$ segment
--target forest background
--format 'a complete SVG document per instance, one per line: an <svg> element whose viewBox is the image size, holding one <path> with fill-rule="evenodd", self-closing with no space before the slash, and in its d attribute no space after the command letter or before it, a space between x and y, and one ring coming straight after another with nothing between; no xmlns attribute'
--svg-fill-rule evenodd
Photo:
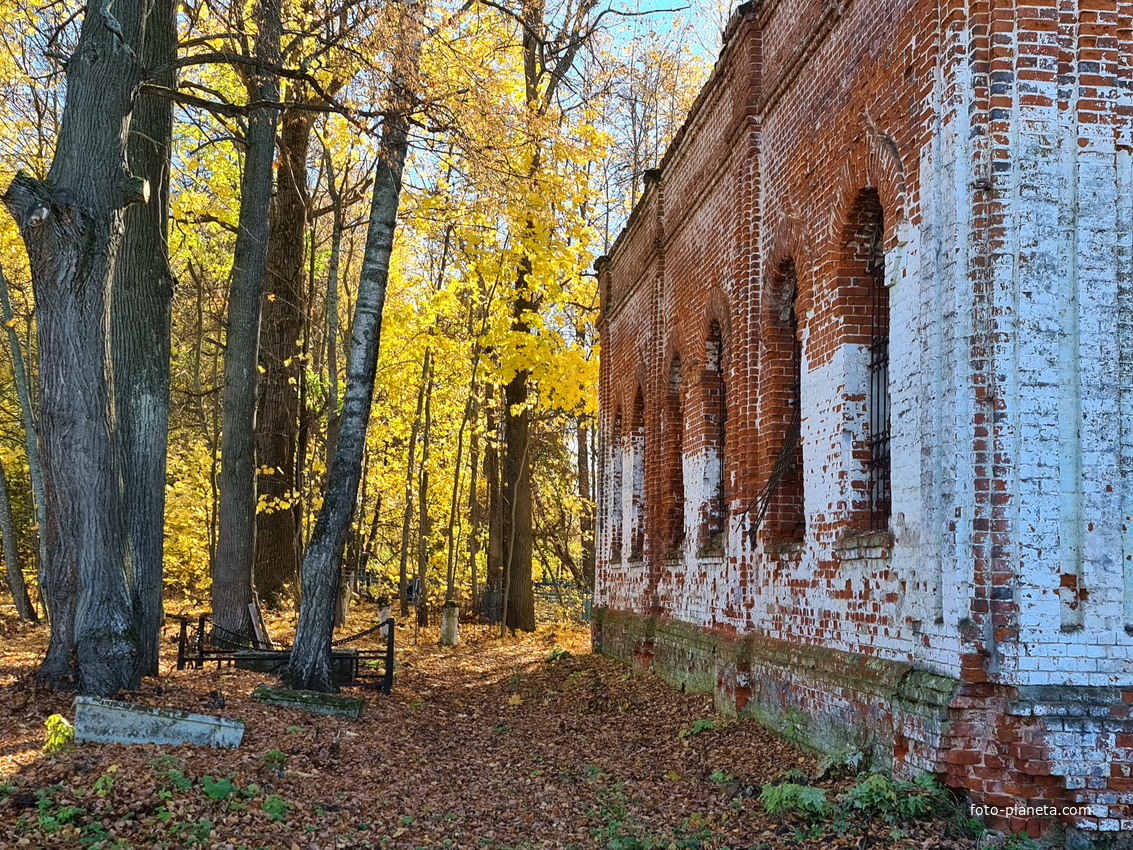
<svg viewBox="0 0 1133 850"><path fill-rule="evenodd" d="M588 592L594 575L598 301L592 261L608 249L711 69L730 8L719 3L616 5L590 0L469 0L464 4L416 5L424 24L409 73L408 150L381 328L381 344L359 488L346 542L339 608L355 589L400 600L403 616L413 578L421 588L419 617L450 601L485 619L533 629L532 579ZM253 563L251 584L269 607L297 603L301 566L322 503L340 429L351 337L376 173L406 45L398 19L405 6L353 0L284 0L278 12L277 50L265 52L264 4L187 0L175 9L176 40L162 62L149 61L134 96L172 108L165 172L169 192L147 201L168 241L169 313L168 439L146 437L165 457L164 492L149 492L123 469L124 494L163 510L163 596L168 610L218 609L217 590L248 579L223 573L232 560L224 535L245 536ZM41 367L37 312L24 233L5 215L0 220L6 346L0 359L0 515L9 590L45 614L44 496L38 468ZM68 94L68 62L80 44L82 8L51 0L5 0L0 28L0 183L49 180ZM244 403L254 402L254 520L226 512L223 448L242 426L228 417L240 399L224 389L238 329L249 329L258 368ZM258 193L268 206L263 263L234 263L240 234L257 216L247 205ZM257 113L278 116L270 179L251 177ZM152 368L136 350L116 344L109 353L115 373ZM240 272L255 277L253 321L235 307ZM147 141L136 113L130 141ZM248 632L238 605L230 629ZM115 283L111 311L126 302ZM161 320L136 331L161 333ZM77 472L68 487L89 487ZM20 222L36 225L37 207Z"/></svg>

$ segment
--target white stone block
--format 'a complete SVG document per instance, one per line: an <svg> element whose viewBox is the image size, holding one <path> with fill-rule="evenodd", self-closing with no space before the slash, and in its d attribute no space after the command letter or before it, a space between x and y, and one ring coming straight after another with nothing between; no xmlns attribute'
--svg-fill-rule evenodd
<svg viewBox="0 0 1133 850"><path fill-rule="evenodd" d="M242 740L245 724L241 721L164 709L133 705L129 703L94 697L80 696L75 699L75 742L178 745L189 744L217 747L237 747Z"/></svg>

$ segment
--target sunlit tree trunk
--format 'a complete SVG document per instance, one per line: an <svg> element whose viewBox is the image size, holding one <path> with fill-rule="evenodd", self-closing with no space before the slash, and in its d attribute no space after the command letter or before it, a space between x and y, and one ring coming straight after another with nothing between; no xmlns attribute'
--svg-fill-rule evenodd
<svg viewBox="0 0 1133 850"><path fill-rule="evenodd" d="M256 520L256 467L254 429L257 388L258 347L268 239L269 206L272 192L277 110L266 105L251 110L246 133L245 159L241 185L241 200L228 309L224 373L217 553L212 586L213 622L219 639L245 637L250 633L248 605L251 601ZM267 64L279 63L281 22L279 0L260 0L256 13L258 28L256 56ZM250 100L277 102L280 88L275 74L259 70L250 78Z"/></svg>
<svg viewBox="0 0 1133 850"><path fill-rule="evenodd" d="M259 405L256 420L256 443L259 499L267 498L266 506L256 515L255 586L262 600L271 607L277 605L286 584L295 585L298 575L296 513L292 506L297 500L297 456L299 421L299 382L301 378L301 339L306 311L305 282L305 254L308 199L307 184L307 161L312 113L290 109L283 114L278 140L279 162L275 196L271 205L266 283L267 297L264 304L260 351Z"/></svg>
<svg viewBox="0 0 1133 850"><path fill-rule="evenodd" d="M428 610L426 588L426 582L431 545L432 524L429 508L430 471L429 466L432 430L432 406L433 376L430 372L425 390L424 417L422 428L422 453L419 480L418 497L418 514L419 518L417 575L419 591L417 603L417 621L419 626L428 626Z"/></svg>
<svg viewBox="0 0 1133 850"><path fill-rule="evenodd" d="M129 207L124 218L125 229L115 268L111 301L111 344L114 375L114 412L122 478L122 514L129 567L131 571L139 646L138 664L142 675L157 676L162 610L164 518L170 391L170 315L174 281L169 262L168 236L170 155L172 128L172 100L142 94L134 107L127 150L131 168L151 183L150 203ZM176 30L172 3L157 3L147 19L142 60L146 68L170 64L176 56ZM154 81L171 89L176 85L173 71Z"/></svg>
<svg viewBox="0 0 1133 850"><path fill-rule="evenodd" d="M407 461L406 480L403 504L404 505L399 558L399 582L400 616L404 618L409 616L409 602L407 593L408 581L408 560L411 526L414 512L413 487L415 476L415 464L416 448L421 428L425 394L431 368L431 349L427 347L423 361L421 382L419 386L415 416L411 427Z"/></svg>
<svg viewBox="0 0 1133 850"><path fill-rule="evenodd" d="M582 502L580 523L582 554L581 561L582 583L587 590L593 590L596 557L595 540L595 515L591 489L589 438L589 426L584 422L579 422L576 426L576 440L578 493Z"/></svg>
<svg viewBox="0 0 1133 850"><path fill-rule="evenodd" d="M330 671L334 607L344 545L356 503L371 406L381 332L381 326L403 173L408 145L408 114L411 107L423 33L424 3L414 2L402 8L400 66L395 69L389 110L384 122L375 175L369 225L354 314L340 432L323 504L302 565L303 595L295 641L285 678L291 687L328 691L336 689Z"/></svg>
<svg viewBox="0 0 1133 850"><path fill-rule="evenodd" d="M505 387L504 435L505 450L502 474L505 562L504 621L508 629L530 631L535 629L534 601L532 577L533 531L530 443L530 412L528 406L528 383L530 372L520 369ZM523 317L536 306L525 293L529 262L523 259L513 307L512 331L525 334L531 329Z"/></svg>
<svg viewBox="0 0 1133 850"><path fill-rule="evenodd" d="M121 0L112 7L89 7L74 53L67 62L67 97L53 163L44 182L19 174L3 196L27 247L38 314L41 446L45 480L46 588L52 620L51 641L39 675L50 683L101 695L138 685L138 646L120 518L118 465L112 434L113 411L108 299L125 206L149 199L149 187L127 171L126 146L130 117L143 71L140 55L147 7L141 0Z"/></svg>

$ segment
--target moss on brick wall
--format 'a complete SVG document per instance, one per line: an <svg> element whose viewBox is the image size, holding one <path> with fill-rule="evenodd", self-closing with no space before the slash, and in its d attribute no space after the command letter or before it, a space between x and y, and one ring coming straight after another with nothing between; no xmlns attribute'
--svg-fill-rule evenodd
<svg viewBox="0 0 1133 850"><path fill-rule="evenodd" d="M828 753L845 746L861 748L876 765L912 773L939 768L934 762L946 725L947 708L957 688L957 681L901 662L858 655L824 647L793 644L757 635L738 636L722 634L677 621L661 621L627 612L598 609L595 614L595 650L614 658L647 667L670 684L690 692L714 692L717 709L728 715L751 717L803 747ZM902 760L911 752L907 771Z"/></svg>

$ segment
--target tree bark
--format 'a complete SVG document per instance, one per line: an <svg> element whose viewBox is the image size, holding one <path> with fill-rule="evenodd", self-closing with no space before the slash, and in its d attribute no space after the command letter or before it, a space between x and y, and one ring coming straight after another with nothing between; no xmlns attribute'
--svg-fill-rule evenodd
<svg viewBox="0 0 1133 850"><path fill-rule="evenodd" d="M589 447L589 429L586 423L580 421L576 427L576 439L578 482L579 495L582 502L580 524L582 553L581 562L582 582L587 590L593 590L596 558L595 539L595 516L591 490Z"/></svg>
<svg viewBox="0 0 1133 850"><path fill-rule="evenodd" d="M528 389L529 371L520 369L505 387L504 435L505 449L502 479L504 514L505 574L505 621L507 628L534 632L535 624L532 567L533 535L530 458L529 453L530 429L530 412L528 408ZM526 281L529 263L524 259L521 266L513 309L512 330L518 333L529 333L530 327L523 317L535 307L526 292Z"/></svg>
<svg viewBox="0 0 1133 850"><path fill-rule="evenodd" d="M137 641L120 524L118 466L112 436L112 385L108 299L125 206L148 199L148 188L127 173L126 133L143 69L139 60L146 10L143 0L120 0L113 8L89 6L75 51L67 63L67 96L55 155L45 182L18 174L3 197L27 247L38 313L41 394L40 415L45 491L46 575L53 633L39 676L51 684L103 695L138 686Z"/></svg>
<svg viewBox="0 0 1133 850"><path fill-rule="evenodd" d="M428 498L430 483L429 461L431 441L433 374L430 370L425 390L424 418L422 434L422 454L420 470L418 497L419 502L418 565L417 575L419 591L417 603L417 622L420 627L428 626L428 613L426 587L426 581L430 551L432 527Z"/></svg>
<svg viewBox="0 0 1133 850"><path fill-rule="evenodd" d="M342 240L345 228L345 211L342 195L337 186L333 164L329 151L324 150L324 160L327 177L327 188L332 207L332 230L327 282L326 313L327 372L328 378L327 410L326 467L328 471L333 461L339 427L339 375L338 352L339 318L338 287Z"/></svg>
<svg viewBox="0 0 1133 850"><path fill-rule="evenodd" d="M478 492L479 454L479 433L473 423L470 441L469 521L468 546L468 560L470 575L472 611L479 610L478 556L480 543L479 538L481 526L481 503ZM474 404L472 419L475 424L478 414Z"/></svg>
<svg viewBox="0 0 1133 850"><path fill-rule="evenodd" d="M488 499L488 538L485 585L489 592L486 599L493 604L485 604L482 613L492 624L502 620L502 596L505 569L504 518L504 504L500 473L498 423L495 404L487 403L487 432L489 436L486 441L484 467Z"/></svg>
<svg viewBox="0 0 1133 850"><path fill-rule="evenodd" d="M42 598L44 592L42 579L47 563L45 524L45 495L43 471L39 448L38 426L36 422L26 366L21 345L14 327L14 319L10 299L8 282L0 269L0 305L12 359L14 380L24 431L25 449L28 461L33 507L33 515L36 527L37 574L40 578L40 594Z"/></svg>
<svg viewBox="0 0 1133 850"><path fill-rule="evenodd" d="M421 427L425 392L431 369L431 349L427 347L422 366L421 382L418 393L415 417L411 427L408 453L403 517L399 558L399 611L402 618L409 617L409 602L407 597L408 577L407 573L410 532L414 509L413 496L414 467L417 441Z"/></svg>
<svg viewBox="0 0 1133 850"><path fill-rule="evenodd" d="M139 644L138 664L141 675L157 676L162 610L164 518L169 411L171 342L170 335L171 307L174 282L168 254L169 176L172 124L172 100L141 95L134 106L127 151L131 168L150 183L152 195L149 203L125 210L124 232L115 267L111 300L111 344L114 379L115 434L122 472L122 509L127 559L132 576L135 613ZM147 68L170 64L176 55L176 27L172 3L156 3L147 18L141 61ZM155 82L175 88L175 74L171 71Z"/></svg>
<svg viewBox="0 0 1133 850"><path fill-rule="evenodd" d="M212 587L212 617L220 639L251 636L248 608L251 599L256 519L256 465L254 432L260 321L269 233L268 226L276 132L277 109L264 106L252 109L248 122L245 159L228 310L224 375L217 555ZM279 63L281 27L280 0L260 0L257 11L256 57L273 66ZM258 71L250 85L250 101L278 101L279 79L268 71Z"/></svg>
<svg viewBox="0 0 1133 850"><path fill-rule="evenodd" d="M286 585L295 585L298 577L297 516L292 507L298 499L296 468L299 422L300 340L303 330L306 307L304 254L308 203L307 162L312 112L289 110L283 113L278 142L278 171L275 196L271 205L266 280L268 296L263 306L263 326L260 349L261 376L256 429L257 466L264 471L258 475L259 497L268 499L256 516L254 584L265 605L278 606Z"/></svg>
<svg viewBox="0 0 1133 850"><path fill-rule="evenodd" d="M302 566L303 596L295 640L285 678L290 687L330 692L336 688L330 673L334 604L344 544L357 496L379 350L382 318L403 172L408 146L408 114L413 100L412 79L416 75L423 32L424 2L414 2L402 8L402 67L395 67L390 106L383 129L375 175L370 220L355 308L339 438L329 475L325 498Z"/></svg>
<svg viewBox="0 0 1133 850"><path fill-rule="evenodd" d="M28 595L20 562L14 522L12 514L8 482L3 468L0 464L0 526L7 581L19 619L35 623L38 617Z"/></svg>

